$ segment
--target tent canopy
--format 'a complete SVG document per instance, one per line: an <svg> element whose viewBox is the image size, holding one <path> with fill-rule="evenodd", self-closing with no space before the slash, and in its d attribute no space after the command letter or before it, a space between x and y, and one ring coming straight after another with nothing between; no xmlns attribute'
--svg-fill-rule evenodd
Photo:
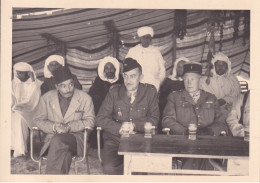
<svg viewBox="0 0 260 183"><path fill-rule="evenodd" d="M43 69L45 60L49 55L59 53L63 55L73 74L77 75L79 81L83 84L83 88L87 90L91 81L97 76L97 68L99 60L109 55L117 57L120 62L122 62L129 49L140 42L136 33L137 29L142 26L149 26L153 27L155 34L153 41L153 45L158 46L166 62L167 75L169 75L172 71L173 64L175 59L184 56L192 61L199 62L206 61L209 49L213 40L210 33L213 26L214 30L214 47L216 52L221 51L229 57L232 63L232 72L245 78L249 78L250 70L250 45L249 32L250 22L249 11L228 11L184 10L136 9L61 9L57 8L53 9L49 8L13 8L13 42L12 58L13 64L20 62L26 62L32 65L38 77L43 79Z"/></svg>

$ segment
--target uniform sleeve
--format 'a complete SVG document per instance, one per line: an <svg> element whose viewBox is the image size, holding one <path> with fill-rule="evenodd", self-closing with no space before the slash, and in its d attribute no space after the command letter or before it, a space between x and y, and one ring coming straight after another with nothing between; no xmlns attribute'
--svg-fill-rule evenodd
<svg viewBox="0 0 260 183"><path fill-rule="evenodd" d="M103 130L115 135L119 135L119 131L121 126L121 124L116 122L112 119L113 111L114 101L111 89L110 89L101 106L96 119L96 125L102 128Z"/></svg>
<svg viewBox="0 0 260 183"><path fill-rule="evenodd" d="M214 135L218 135L222 132L220 131L226 131L227 133L228 129L226 122L226 119L227 115L223 115L223 113L222 113L218 102L216 97L214 96L213 95L214 99L214 122L209 126L208 127L212 129L214 133Z"/></svg>
<svg viewBox="0 0 260 183"><path fill-rule="evenodd" d="M152 89L149 95L149 98L150 100L147 107L148 107L148 110L146 116L142 119L138 119L133 121L133 122L135 125L135 131L140 132L144 132L144 126L145 122L151 122L153 125L157 127L159 119L159 113L158 100L158 96L155 88L153 89Z"/></svg>
<svg viewBox="0 0 260 183"><path fill-rule="evenodd" d="M238 123L239 119L237 115L236 110L232 110L229 114L226 120L227 122L227 124L232 133L233 136L239 136L243 137L244 135L243 127L241 123L240 125L239 121Z"/></svg>
<svg viewBox="0 0 260 183"><path fill-rule="evenodd" d="M83 114L81 119L80 120L76 120L69 122L71 129L70 131L73 132L77 132L82 131L85 127L89 127L89 128L93 129L94 125L94 119L95 117L94 112L94 108L93 103L91 97L86 94L88 96L85 96L85 100L82 100L82 102L84 102ZM83 99L83 96L82 97Z"/></svg>
<svg viewBox="0 0 260 183"><path fill-rule="evenodd" d="M177 121L176 116L176 99L175 101L176 95L174 93L170 93L167 99L167 103L163 113L162 126L164 128L170 128L171 132L171 133L181 135L186 133L187 129L187 128L182 125Z"/></svg>
<svg viewBox="0 0 260 183"><path fill-rule="evenodd" d="M39 104L37 108L35 116L35 120L34 122L36 126L40 128L43 132L48 133L53 133L53 128L54 122L49 120L48 121L47 106L46 101L44 97L41 97L40 100Z"/></svg>

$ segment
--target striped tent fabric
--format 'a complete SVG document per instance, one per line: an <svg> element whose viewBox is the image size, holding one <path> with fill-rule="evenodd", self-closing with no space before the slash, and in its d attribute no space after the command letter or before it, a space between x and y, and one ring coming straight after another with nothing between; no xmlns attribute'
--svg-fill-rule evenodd
<svg viewBox="0 0 260 183"><path fill-rule="evenodd" d="M113 56L115 49L112 36L105 24L106 21L113 21L115 27L119 36L117 44L118 52L118 60L122 63L129 49L140 43L136 32L139 27L144 26L149 26L153 27L155 34L153 40L153 45L158 46L166 62L167 75L171 74L175 58L182 56L188 57L191 61L200 62L207 59L209 36L207 32L207 22L209 18L209 11L203 10L187 10L186 33L183 39L177 38L175 45L174 36L174 32L175 10L146 9L68 9L58 8L54 9L46 8L13 8L13 42L12 58L13 64L20 62L26 62L32 65L39 79L43 79L43 69L45 60L48 56L57 52L56 46L50 44L42 35L47 33L62 41L66 46L66 63L77 77L82 85L84 90L87 92L97 74L97 68L100 60L106 56ZM244 39L244 17L240 16L238 23L238 34L235 40L233 38L235 20L230 17L225 22L223 29L222 46L222 50L230 59L232 63L232 73L249 78L250 68L250 44L249 39ZM215 32L215 48L217 52L220 47L220 34ZM176 50L176 55L172 54L174 49Z"/></svg>

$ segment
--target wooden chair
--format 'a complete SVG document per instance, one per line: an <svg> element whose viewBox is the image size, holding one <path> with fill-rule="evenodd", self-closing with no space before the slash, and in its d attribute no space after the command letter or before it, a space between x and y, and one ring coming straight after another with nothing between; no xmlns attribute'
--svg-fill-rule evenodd
<svg viewBox="0 0 260 183"><path fill-rule="evenodd" d="M83 162L84 160L86 161L87 169L87 173L90 174L90 170L88 158L87 152L88 154L88 145L87 140L88 134L92 129L88 128L90 127L85 127L84 132L84 143L83 156L77 156L77 155L72 157L72 161L74 162L75 168L75 174L78 174L78 163ZM34 154L33 150L34 144L34 132L38 131L39 133L40 129L37 127L33 127L30 131L30 154L31 158L34 162L38 163L39 173L39 174L43 173L41 171L42 160L47 160L47 156L41 157L37 160L34 158L33 154Z"/></svg>

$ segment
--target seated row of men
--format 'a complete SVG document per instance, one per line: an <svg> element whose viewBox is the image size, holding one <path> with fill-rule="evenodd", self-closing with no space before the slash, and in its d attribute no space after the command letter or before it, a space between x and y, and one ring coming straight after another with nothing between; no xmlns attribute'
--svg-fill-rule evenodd
<svg viewBox="0 0 260 183"><path fill-rule="evenodd" d="M46 173L51 174L55 174L68 173L71 161L71 156L75 154L82 154L83 143L82 142L83 137L82 130L87 127L101 126L104 132L104 147L102 152L102 156L104 173L109 174L122 174L123 170L123 157L117 154L120 138L120 129L125 128L122 123L126 121L131 121L133 125L130 130L142 133L144 130L144 123L148 121L157 127L160 114L158 104L158 98L156 89L153 85L140 83L143 77L141 65L135 60L131 58L127 58L124 62L123 67L123 77L124 83L115 85L110 88L102 103L95 120L94 107L90 96L81 90L75 89L74 84L74 77L71 73L68 67L60 67L52 72L54 81L57 90L51 90L41 97L38 107L34 112L36 114L34 123L47 134L44 146L41 151L41 156L48 152L48 157ZM187 63L183 67L184 90L170 93L168 97L168 101L164 110L162 120L162 125L171 129L171 133L176 134L187 134L187 128L190 123L194 123L198 125L198 134L207 135L217 135L227 132L226 117L220 110L219 103L214 95L199 89L199 83L202 70L201 65L194 63ZM20 82L29 80L29 84L38 82L35 76L28 64L19 63L14 66L16 78L20 78ZM30 76L22 77L20 72L26 72L30 69ZM19 110L19 106L14 104L13 109L15 111ZM31 88L28 92L38 93Z"/></svg>
<svg viewBox="0 0 260 183"><path fill-rule="evenodd" d="M27 151L26 142L29 127L35 125L48 134L45 140L45 144L41 151L41 156L48 154L46 173L53 174L68 173L71 161L71 156L75 154L82 154L83 142L83 136L82 131L85 127L94 128L94 126L101 126L104 133L104 146L102 154L104 173L109 174L123 174L123 157L117 155L121 129L125 128L123 122L132 121L131 131L143 133L144 129L144 122L148 121L159 127L159 132L162 127L170 128L172 134L187 134L187 128L190 123L198 124L198 134L207 135L216 135L228 133L228 126L233 135L243 136L243 126L237 122L242 115L239 104L240 88L238 81L231 73L231 63L226 55L220 53L215 55L212 61L212 77L205 76L201 77L202 68L200 64L190 62L187 58L182 57L175 61L172 75L165 79L165 71L162 57L157 48L149 46L154 31L148 27L138 29L138 34L141 39L141 44L130 50L123 64L122 75L120 71L119 61L112 57L106 57L100 61L98 68L98 75L89 91L89 95L82 91L82 87L76 78L65 65L63 56L53 55L47 58L44 68L45 79L43 84L38 80L31 66L25 63L18 63L14 65L14 77L12 85L12 147L15 157L23 154Z"/></svg>

